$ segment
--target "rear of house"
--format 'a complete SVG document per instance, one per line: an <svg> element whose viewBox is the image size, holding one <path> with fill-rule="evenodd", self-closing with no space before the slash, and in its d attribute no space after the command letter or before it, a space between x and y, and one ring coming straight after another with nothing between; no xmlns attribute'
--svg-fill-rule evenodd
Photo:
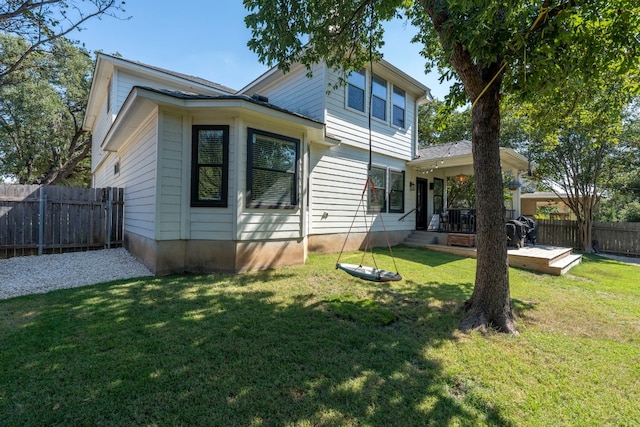
<svg viewBox="0 0 640 427"><path fill-rule="evenodd" d="M320 63L309 78L302 66L285 75L273 69L240 91L196 78L107 55L99 54L84 128L93 131L92 171L94 187L116 186L125 188L125 246L157 275L185 271L242 271L303 263L309 251L339 251L354 219L368 175L369 152L368 99L370 72L355 73L348 86L333 88L338 76ZM373 232L382 232L382 218L393 243L401 242L415 227L415 215L406 215L415 208L415 198L407 188L412 177L406 163L414 158L417 148L417 106L426 100L429 89L385 62L374 65L374 101L371 138L372 175L376 191L365 193L365 204L378 203L381 213L374 216ZM355 220L353 230L355 238L348 243L351 249L359 246L368 227L362 219Z"/></svg>

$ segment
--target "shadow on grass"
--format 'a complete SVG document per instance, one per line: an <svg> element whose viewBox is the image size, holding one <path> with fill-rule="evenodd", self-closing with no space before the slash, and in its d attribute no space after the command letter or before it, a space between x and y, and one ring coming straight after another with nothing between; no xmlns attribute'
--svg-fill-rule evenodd
<svg viewBox="0 0 640 427"><path fill-rule="evenodd" d="M0 355L0 410L7 425L258 425L370 425L374 426L483 425L511 425L490 402L485 401L472 386L445 372L439 361L427 357L428 350L454 339L460 316L460 303L469 295L471 284L429 283L408 283L408 289L395 290L388 285L371 289L374 300L397 315L397 320L386 327L337 317L317 295L300 283L300 294L283 300L272 286L255 286L280 277L276 271L250 275L187 276L119 282L0 302Z"/></svg>

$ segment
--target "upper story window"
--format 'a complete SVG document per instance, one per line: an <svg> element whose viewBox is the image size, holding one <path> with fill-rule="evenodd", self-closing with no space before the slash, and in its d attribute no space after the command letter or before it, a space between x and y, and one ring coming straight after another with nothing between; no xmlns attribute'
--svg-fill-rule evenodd
<svg viewBox="0 0 640 427"><path fill-rule="evenodd" d="M387 84L386 80L374 75L372 83L372 116L382 120L386 120L387 100Z"/></svg>
<svg viewBox="0 0 640 427"><path fill-rule="evenodd" d="M365 97L366 79L364 69L359 71L353 71L348 78L348 106L359 111L365 112Z"/></svg>
<svg viewBox="0 0 640 427"><path fill-rule="evenodd" d="M397 126L401 128L405 128L406 122L405 118L406 106L406 96L405 91L394 86L393 89L393 114L392 121L393 125Z"/></svg>
<svg viewBox="0 0 640 427"><path fill-rule="evenodd" d="M196 125L192 127L192 162L191 185L191 206L198 207L227 207L228 166L229 136L229 126Z"/></svg>
<svg viewBox="0 0 640 427"><path fill-rule="evenodd" d="M298 184L299 140L275 134L248 128L247 189L247 207L254 208L293 208L297 206L298 200Z"/></svg>

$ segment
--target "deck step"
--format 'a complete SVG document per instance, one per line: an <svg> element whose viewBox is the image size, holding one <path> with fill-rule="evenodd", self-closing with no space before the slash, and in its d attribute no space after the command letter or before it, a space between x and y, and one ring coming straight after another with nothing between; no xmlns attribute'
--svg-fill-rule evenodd
<svg viewBox="0 0 640 427"><path fill-rule="evenodd" d="M553 273L551 274L563 275L567 272L572 268L582 262L582 255L578 254L571 254L557 260L553 262L549 263L549 268L554 270L558 273Z"/></svg>
<svg viewBox="0 0 640 427"><path fill-rule="evenodd" d="M541 245L535 246L526 246L520 249L508 249L508 261L510 266L516 267L547 274L558 275L566 274L571 268L579 264L582 259L581 255L572 253L572 249ZM411 234L403 243L409 246L421 247L437 251L450 253L455 255L476 258L477 254L475 247L450 246L446 245L446 236L444 239L433 233L417 231ZM433 242L435 237L438 242Z"/></svg>

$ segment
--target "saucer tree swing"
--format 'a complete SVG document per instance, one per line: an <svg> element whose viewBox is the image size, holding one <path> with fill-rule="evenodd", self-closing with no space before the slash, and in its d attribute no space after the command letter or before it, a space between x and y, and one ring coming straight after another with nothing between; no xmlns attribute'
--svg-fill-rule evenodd
<svg viewBox="0 0 640 427"><path fill-rule="evenodd" d="M373 180L370 174L371 169L369 163L369 173L362 194L361 199L344 242L336 263L336 269L340 269L353 276L365 280L375 282L381 282L398 281L403 278L398 272L397 267L381 213L380 218L385 238L396 272L387 271L379 268L371 246L371 231L373 224L373 218L371 218L371 224L367 219L366 209L363 208L366 191L371 190L373 194L374 207L378 205L377 201L377 197ZM365 226L367 232L361 260L359 264L352 264L340 263L340 259L342 255L356 219L361 208L362 209ZM362 262L369 251L374 266L364 266Z"/></svg>
<svg viewBox="0 0 640 427"><path fill-rule="evenodd" d="M369 93L368 130L369 155L367 179L364 186L359 204L352 221L348 232L336 262L336 269L340 269L353 276L365 280L375 282L383 282L398 281L403 278L398 272L397 266L385 227L383 217L380 211L379 216L382 226L385 238L396 272L394 273L390 271L378 268L371 245L371 229L373 225L373 215L375 215L375 211L372 212L371 224L367 219L366 209L364 207L365 195L370 191L373 198L373 206L379 206L378 201L377 194L371 172L372 170L372 114L373 68L372 35L373 30L374 14L373 4L371 4L369 51L370 81ZM340 259L346 246L348 239L357 217L361 209L363 215L365 227L368 230L365 238L365 246L360 264L352 264L340 263ZM373 267L363 265L364 260L367 252L369 252L373 263Z"/></svg>

